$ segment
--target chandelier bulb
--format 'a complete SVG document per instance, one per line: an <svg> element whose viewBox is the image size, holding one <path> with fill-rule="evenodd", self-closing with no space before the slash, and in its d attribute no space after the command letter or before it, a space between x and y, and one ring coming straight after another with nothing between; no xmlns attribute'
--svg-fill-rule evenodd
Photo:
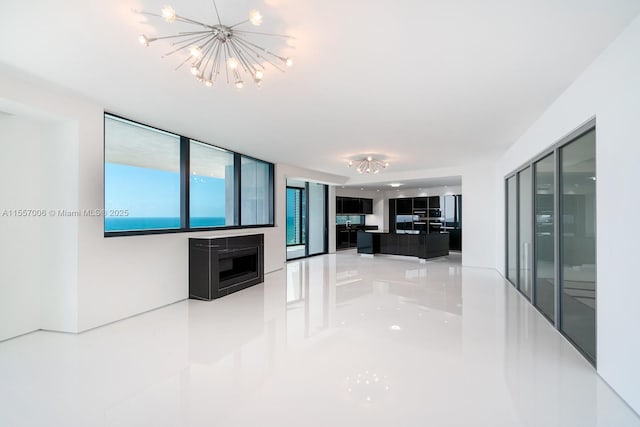
<svg viewBox="0 0 640 427"><path fill-rule="evenodd" d="M214 84L213 83L211 80L207 79L205 82L205 86L210 87Z"/></svg>
<svg viewBox="0 0 640 427"><path fill-rule="evenodd" d="M255 79L259 81L263 79L264 74L262 70L257 70L254 75Z"/></svg>
<svg viewBox="0 0 640 427"><path fill-rule="evenodd" d="M197 76L199 73L199 68L197 66L193 65L190 69L191 74L195 76Z"/></svg>
<svg viewBox="0 0 640 427"><path fill-rule="evenodd" d="M176 13L174 9L169 5L166 5L162 7L161 11L161 15L164 20L169 23L174 22L176 18Z"/></svg>
<svg viewBox="0 0 640 427"><path fill-rule="evenodd" d="M202 55L202 51L200 47L196 46L193 46L189 47L189 52L192 57L196 58L200 58Z"/></svg>
<svg viewBox="0 0 640 427"><path fill-rule="evenodd" d="M202 82L204 79L203 75L201 72L196 75L196 79L200 82Z"/></svg>
<svg viewBox="0 0 640 427"><path fill-rule="evenodd" d="M147 36L143 34L138 37L138 40L141 45L145 47L148 47L150 42L150 40Z"/></svg>
<svg viewBox="0 0 640 427"><path fill-rule="evenodd" d="M367 161L371 162L373 160L372 157L373 156L368 156L367 159Z"/></svg>
<svg viewBox="0 0 640 427"><path fill-rule="evenodd" d="M236 88L241 89L243 88L243 81L241 80L237 80L235 83Z"/></svg>
<svg viewBox="0 0 640 427"><path fill-rule="evenodd" d="M263 23L263 18L260 12L259 11L254 9L250 11L249 18L250 22L255 26L259 26Z"/></svg>
<svg viewBox="0 0 640 427"><path fill-rule="evenodd" d="M227 65L233 70L237 69L238 65L238 61L236 58L232 57L229 57L227 61Z"/></svg>
<svg viewBox="0 0 640 427"><path fill-rule="evenodd" d="M286 66L288 67L292 67L293 65L293 60L290 58L286 58L285 61Z"/></svg>

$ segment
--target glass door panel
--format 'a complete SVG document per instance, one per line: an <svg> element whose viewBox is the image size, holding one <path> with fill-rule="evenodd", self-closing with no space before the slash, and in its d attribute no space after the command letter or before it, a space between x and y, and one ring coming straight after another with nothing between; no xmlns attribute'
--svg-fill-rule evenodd
<svg viewBox="0 0 640 427"><path fill-rule="evenodd" d="M554 200L555 192L555 156L552 154L535 163L535 185L536 191L535 204L535 305L553 322L555 318L555 250L554 246L555 236L554 228L555 220Z"/></svg>
<svg viewBox="0 0 640 427"><path fill-rule="evenodd" d="M326 208L325 204L326 196L326 185L308 182L309 208L309 219L308 242L308 254L311 255L326 253L325 245L326 225Z"/></svg>
<svg viewBox="0 0 640 427"><path fill-rule="evenodd" d="M507 269L507 277L509 281L516 286L518 282L517 271L517 197L516 176L513 176L507 180Z"/></svg>
<svg viewBox="0 0 640 427"><path fill-rule="evenodd" d="M519 201L518 222L518 249L519 262L518 289L529 299L531 299L532 293L532 262L533 258L532 247L533 236L532 197L532 172L530 166L518 173L519 178L518 180L519 192L518 197Z"/></svg>
<svg viewBox="0 0 640 427"><path fill-rule="evenodd" d="M592 130L560 149L561 169L561 255L561 283L560 328L593 362L596 358L596 193L595 130Z"/></svg>

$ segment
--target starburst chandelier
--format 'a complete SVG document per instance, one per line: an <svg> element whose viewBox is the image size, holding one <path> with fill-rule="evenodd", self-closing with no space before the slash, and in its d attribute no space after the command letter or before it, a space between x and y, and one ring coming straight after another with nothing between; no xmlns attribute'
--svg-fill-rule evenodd
<svg viewBox="0 0 640 427"><path fill-rule="evenodd" d="M262 25L263 18L259 11L251 9L248 19L229 26L222 24L215 0L212 0L218 24L208 24L178 15L174 9L168 5L164 6L159 14L142 11L134 11L141 14L163 18L167 23L180 22L201 28L197 30L179 32L175 35L152 37L142 34L138 39L143 46L147 47L156 40L169 39L176 39L172 44L174 49L162 56L165 57L186 49L189 55L176 69L181 68L185 63L190 62L190 72L201 82L210 87L217 81L222 73L227 83L234 83L239 90L244 86L243 76L248 76L260 87L265 73L265 64L269 64L279 71L284 72L286 67L290 67L294 64L291 58L281 56L249 40L246 36L267 36L291 39L293 36L245 30L239 28L244 24L250 23L255 26Z"/></svg>
<svg viewBox="0 0 640 427"><path fill-rule="evenodd" d="M377 174L383 169L389 166L389 162L384 162L380 160L375 159L371 156L367 156L367 157L359 161L356 167L357 173ZM351 159L348 163L348 167L352 168L355 164Z"/></svg>

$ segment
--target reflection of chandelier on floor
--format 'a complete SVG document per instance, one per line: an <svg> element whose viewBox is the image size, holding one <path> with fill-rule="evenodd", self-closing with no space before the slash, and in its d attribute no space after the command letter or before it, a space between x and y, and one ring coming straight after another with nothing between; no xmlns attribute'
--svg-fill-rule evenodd
<svg viewBox="0 0 640 427"><path fill-rule="evenodd" d="M367 156L367 157L359 161L356 169L358 173L376 174L380 172L380 170L385 168L389 166L389 162L385 162L375 159L371 156ZM350 160L348 164L349 168L354 166L354 162Z"/></svg>
<svg viewBox="0 0 640 427"><path fill-rule="evenodd" d="M215 1L213 0L214 7L219 24L211 25L180 16L171 6L163 6L160 15L154 13L139 11L139 13L163 18L166 22L171 23L176 21L194 25L203 28L196 31L179 32L175 35L158 37L139 36L139 42L146 47L154 41L164 39L178 39L171 44L176 48L162 56L168 56L183 49L188 49L189 57L182 62L176 70L191 60L190 72L199 80L209 87L215 83L222 71L228 84L231 78L238 89L242 88L244 83L242 78L241 71L249 76L260 87L264 76L265 67L262 63L267 63L280 71L284 72L284 68L292 66L293 62L290 58L278 55L246 39L246 35L257 35L287 38L294 38L292 36L251 31L238 29L238 27L248 22L256 26L261 25L263 17L258 10L251 10L249 18L241 22L228 26L222 24Z"/></svg>

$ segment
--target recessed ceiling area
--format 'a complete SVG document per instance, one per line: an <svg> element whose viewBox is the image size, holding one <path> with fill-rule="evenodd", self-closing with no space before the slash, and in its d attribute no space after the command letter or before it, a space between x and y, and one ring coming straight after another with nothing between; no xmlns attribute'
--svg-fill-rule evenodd
<svg viewBox="0 0 640 427"><path fill-rule="evenodd" d="M345 189L370 191L415 190L424 190L437 187L458 187L462 185L462 178L459 176L453 176L451 177L445 177L417 179L390 181L383 181L359 184L360 185L348 185L340 186L340 188ZM380 176L379 178L384 178L384 176Z"/></svg>
<svg viewBox="0 0 640 427"><path fill-rule="evenodd" d="M187 67L174 71L186 54L161 58L171 47L169 42L144 48L138 43L139 34L164 35L173 33L171 24L132 13L132 8L158 12L168 2L180 14L213 23L217 20L210 0L132 0L92 1L5 0L0 38L12 42L0 44L0 62L62 86L98 102L108 112L264 160L293 165L350 178L355 172L346 167L348 160L365 154L378 154L391 164L385 171L366 179L374 182L384 180L384 173L416 171L457 166L480 155L497 156L516 140L640 12L638 0L498 0L493 2L412 0L391 3L378 0L323 1L275 0L216 0L223 22L246 20L251 9L259 9L265 18L259 31L290 34L296 39L282 45L259 39L280 54L293 57L294 66L285 73L268 71L260 88L248 84L240 91L231 84L217 84L209 89L194 79Z"/></svg>

